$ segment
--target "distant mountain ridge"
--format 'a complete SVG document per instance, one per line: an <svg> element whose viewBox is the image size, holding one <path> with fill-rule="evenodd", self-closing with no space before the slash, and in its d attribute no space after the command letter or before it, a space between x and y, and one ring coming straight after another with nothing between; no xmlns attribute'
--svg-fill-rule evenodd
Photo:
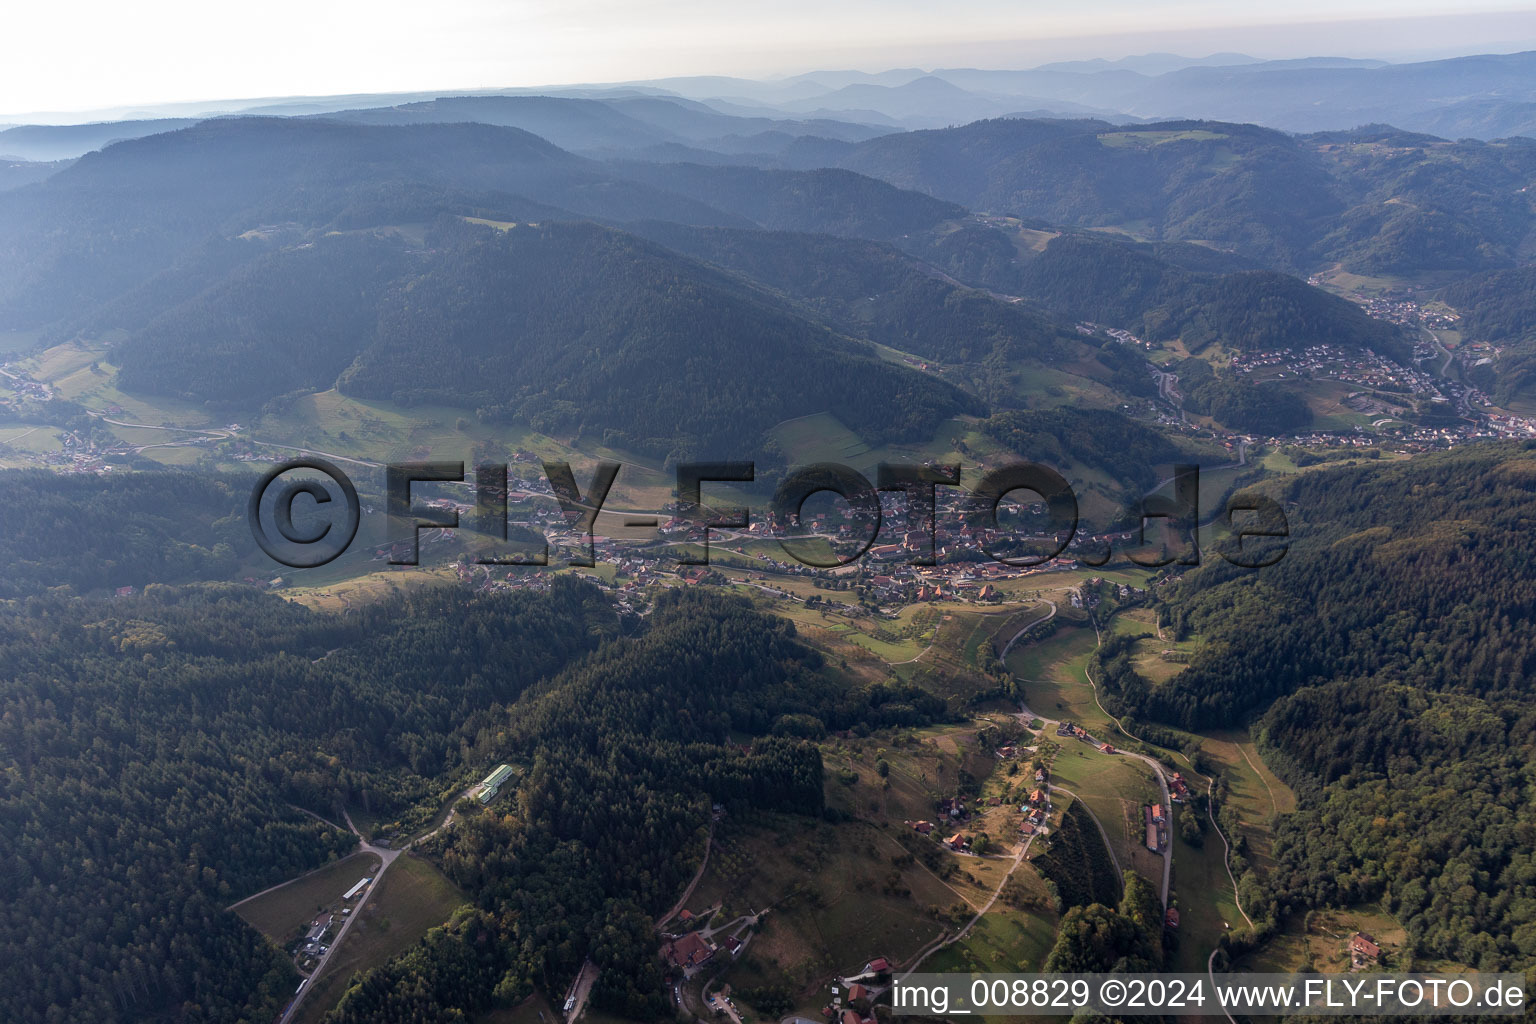
<svg viewBox="0 0 1536 1024"><path fill-rule="evenodd" d="M519 128L470 123L370 125L334 120L240 118L210 120L178 131L115 144L32 186L0 192L0 326L37 326L106 302L140 285L214 235L231 235L290 221L311 228L327 226L364 204L391 218L390 207L411 196L406 219L429 220L445 209L421 194L480 194L489 206L530 204L615 223L656 218L726 226L796 227L834 210L845 231L880 237L935 223L961 212L956 206L844 170L784 171L687 165L670 172L655 165L622 166L585 159ZM804 205L801 195L816 196L820 205Z"/></svg>

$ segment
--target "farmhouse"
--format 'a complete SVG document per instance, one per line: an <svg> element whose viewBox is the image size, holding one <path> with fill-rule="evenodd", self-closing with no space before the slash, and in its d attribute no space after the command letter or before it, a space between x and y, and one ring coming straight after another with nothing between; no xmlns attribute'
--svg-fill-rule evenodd
<svg viewBox="0 0 1536 1024"><path fill-rule="evenodd" d="M1352 936L1349 946L1353 966L1359 967L1374 963L1378 960L1381 950L1372 937L1364 933L1358 932Z"/></svg>
<svg viewBox="0 0 1536 1024"><path fill-rule="evenodd" d="M332 914L326 913L314 921L311 929L306 937L307 941L311 943L318 943L321 938L332 921Z"/></svg>

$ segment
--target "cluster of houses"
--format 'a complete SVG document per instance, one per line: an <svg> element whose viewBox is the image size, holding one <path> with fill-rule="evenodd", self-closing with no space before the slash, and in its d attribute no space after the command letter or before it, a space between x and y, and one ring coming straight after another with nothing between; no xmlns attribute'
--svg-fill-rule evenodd
<svg viewBox="0 0 1536 1024"><path fill-rule="evenodd" d="M1035 835L1045 835L1050 832L1046 825L1046 819L1052 807L1048 787L1045 783L1046 778L1044 770L1037 770L1035 776L1036 788L1031 791L1026 802L1019 808L1025 819L1018 828L1020 838L1027 839Z"/></svg>
<svg viewBox="0 0 1536 1024"><path fill-rule="evenodd" d="M1152 342L1141 338L1126 330L1107 326L1083 320L1075 325L1075 329L1079 334L1090 337L1102 334L1120 343L1137 347L1150 351L1153 347Z"/></svg>
<svg viewBox="0 0 1536 1024"><path fill-rule="evenodd" d="M322 911L313 919L293 950L295 965L302 971L311 971L329 950L334 939L373 880L372 876L365 876L352 885L338 900Z"/></svg>
<svg viewBox="0 0 1536 1024"><path fill-rule="evenodd" d="M1431 310L1412 300L1376 296L1368 297L1356 294L1352 297L1371 317L1407 326L1421 326L1434 330L1454 330L1462 317L1451 310Z"/></svg>
<svg viewBox="0 0 1536 1024"><path fill-rule="evenodd" d="M1243 352L1233 356L1233 368L1250 374L1261 373L1270 378L1295 377L1305 375L1312 378L1333 379L1430 398L1445 398L1433 377L1421 370L1404 367L1370 350L1346 349L1336 345L1319 344L1305 347Z"/></svg>
<svg viewBox="0 0 1536 1024"><path fill-rule="evenodd" d="M1119 752L1111 743L1097 741L1085 728L1068 721L1062 721L1057 725L1056 734L1063 737L1071 737L1094 745L1102 753L1114 755Z"/></svg>

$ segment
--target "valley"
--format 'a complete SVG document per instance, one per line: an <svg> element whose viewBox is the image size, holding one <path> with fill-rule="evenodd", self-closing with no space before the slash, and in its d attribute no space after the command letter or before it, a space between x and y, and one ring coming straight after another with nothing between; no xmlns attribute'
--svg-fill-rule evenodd
<svg viewBox="0 0 1536 1024"><path fill-rule="evenodd" d="M892 985L912 973L1520 972L1536 964L1536 700L1536 561L1522 542L1536 513L1536 154L1517 98L1529 54L1473 62L1189 61L1169 55L1012 71L852 72L451 95L337 96L102 124L1 126L0 299L0 865L0 1018L20 1024L701 1024L890 1024ZM356 537L315 489L251 498L261 476L297 458L324 459L356 485ZM287 538L346 533L336 557L316 565L270 555L264 510ZM1380 125L1316 83L1332 75L1407 121ZM1499 95L1481 115L1443 98L1448 74ZM1309 99L1307 112L1268 101L1275 82Z"/></svg>

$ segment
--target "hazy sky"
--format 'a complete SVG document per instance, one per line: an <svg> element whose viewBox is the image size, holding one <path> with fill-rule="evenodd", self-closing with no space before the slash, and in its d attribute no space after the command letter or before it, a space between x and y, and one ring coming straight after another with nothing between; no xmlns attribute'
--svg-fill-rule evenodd
<svg viewBox="0 0 1536 1024"><path fill-rule="evenodd" d="M115 109L176 101L391 91L482 88L615 81L699 74L762 76L828 68L882 69L897 66L1027 67L1054 60L1163 50L1192 55L1234 50L1262 57L1325 55L1408 58L1536 48L1536 5L1495 0L1290 0L1283 4L1238 4L1228 0L1052 0L461 0L268 0L260 4L201 0L11 0L0 7L0 114Z"/></svg>

